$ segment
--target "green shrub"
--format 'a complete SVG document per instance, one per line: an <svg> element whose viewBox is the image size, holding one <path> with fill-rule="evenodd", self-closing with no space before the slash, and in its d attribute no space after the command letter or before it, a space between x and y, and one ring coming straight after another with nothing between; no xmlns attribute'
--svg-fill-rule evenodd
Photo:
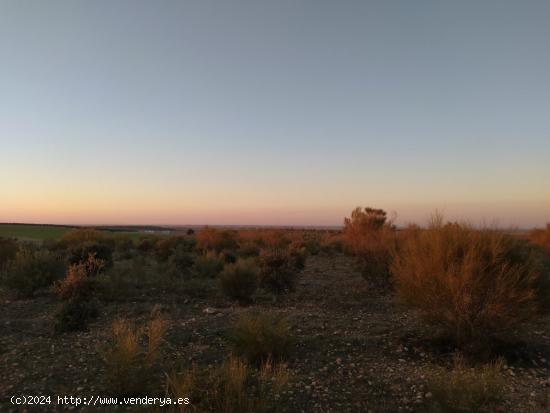
<svg viewBox="0 0 550 413"><path fill-rule="evenodd" d="M0 271L6 267L15 257L19 248L18 242L14 239L0 237Z"/></svg>
<svg viewBox="0 0 550 413"><path fill-rule="evenodd" d="M188 277L190 275L191 271L194 261L194 255L186 246L182 245L178 245L168 259L168 266L170 274L175 277L180 278Z"/></svg>
<svg viewBox="0 0 550 413"><path fill-rule="evenodd" d="M154 250L155 255L158 261L167 261L174 252L178 249L189 253L193 252L196 244L196 241L194 237L182 236L171 236L173 237L161 238L155 243Z"/></svg>
<svg viewBox="0 0 550 413"><path fill-rule="evenodd" d="M98 311L96 303L92 301L74 299L63 302L60 306L55 315L55 331L59 333L78 331L86 331L90 319L97 317Z"/></svg>
<svg viewBox="0 0 550 413"><path fill-rule="evenodd" d="M222 291L229 297L237 300L243 303L247 303L252 300L252 296L258 287L259 269L253 260L249 259L248 260L240 259L235 263L226 265L223 271L220 275L220 282Z"/></svg>
<svg viewBox="0 0 550 413"><path fill-rule="evenodd" d="M431 395L426 404L426 411L430 413L487 413L504 411L500 407L504 396L504 381L501 375L502 362L485 365L480 368L470 368L466 367L462 358L456 356L454 366L450 372L442 369L436 372L429 382L427 388Z"/></svg>
<svg viewBox="0 0 550 413"><path fill-rule="evenodd" d="M21 297L32 297L38 289L50 286L58 279L62 277L64 269L64 264L62 259L57 255L46 251L34 250L23 248L17 252L15 257L6 268L3 280L4 285L13 290Z"/></svg>
<svg viewBox="0 0 550 413"><path fill-rule="evenodd" d="M296 282L297 272L295 265L300 264L291 257L288 249L278 248L270 248L262 251L259 258L261 271L260 280L260 285L264 288L275 293L280 293L293 290Z"/></svg>
<svg viewBox="0 0 550 413"><path fill-rule="evenodd" d="M108 244L101 242L90 242L92 241L79 244L72 245L67 249L68 257L68 261L70 265L74 264L78 264L87 260L90 255L93 255L104 263L103 269L107 269L111 267L113 263L113 248Z"/></svg>
<svg viewBox="0 0 550 413"><path fill-rule="evenodd" d="M255 315L245 314L240 317L232 328L228 331L228 338L232 346L232 353L238 356L243 357L251 362L256 363L261 361L282 359L288 355L290 348L291 342L288 324L284 319L279 319L267 314L259 314Z"/></svg>
<svg viewBox="0 0 550 413"><path fill-rule="evenodd" d="M542 276L540 263L522 241L504 233L487 229L477 230L466 225L454 224L444 225L439 217L427 230L412 230L404 239L399 251L396 255L392 269L397 281L397 295L400 300L418 311L426 322L439 329L463 350L470 350L477 353L481 350L489 350L497 340L508 338L515 330L541 316L543 295L549 293L538 290Z"/></svg>
<svg viewBox="0 0 550 413"><path fill-rule="evenodd" d="M255 257L259 256L260 252L260 248L253 242L246 242L241 245L240 246L238 250L238 255L243 258L248 258Z"/></svg>
<svg viewBox="0 0 550 413"><path fill-rule="evenodd" d="M217 277L219 273L223 270L224 266L223 260L219 258L217 254L213 251L208 251L205 255L201 255L197 257L193 266L193 270L196 275L200 277L207 278L213 278Z"/></svg>

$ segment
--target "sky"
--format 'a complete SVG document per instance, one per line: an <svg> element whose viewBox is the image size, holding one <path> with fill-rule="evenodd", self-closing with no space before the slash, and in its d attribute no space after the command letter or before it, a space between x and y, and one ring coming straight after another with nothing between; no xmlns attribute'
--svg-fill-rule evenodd
<svg viewBox="0 0 550 413"><path fill-rule="evenodd" d="M158 1L0 0L0 222L95 224L218 224L339 225L355 206L381 207L397 215L397 223L423 222L437 209L448 218L527 228L550 222L550 1L419 0L415 1L236 0Z"/></svg>

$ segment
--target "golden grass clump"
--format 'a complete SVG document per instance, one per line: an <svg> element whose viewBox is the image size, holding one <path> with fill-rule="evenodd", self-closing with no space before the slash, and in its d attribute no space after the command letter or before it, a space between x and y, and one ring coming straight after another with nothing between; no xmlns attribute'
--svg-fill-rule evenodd
<svg viewBox="0 0 550 413"><path fill-rule="evenodd" d="M489 349L496 339L506 338L525 323L536 319L539 314L540 292L536 287L542 275L539 264L530 250L525 248L518 239L504 233L488 229L477 229L461 224L443 224L441 217L436 217L427 230L411 229L403 239L392 266L392 270L397 282L397 296L404 303L419 311L422 317L431 325L438 328L458 346L466 350Z"/></svg>
<svg viewBox="0 0 550 413"><path fill-rule="evenodd" d="M159 348L168 324L158 310L154 310L151 319L146 326L138 327L126 319L119 319L114 321L112 327L112 343L105 353L105 358L107 369L108 380L117 395L124 396L142 396L149 395L154 382L155 369L159 360Z"/></svg>
<svg viewBox="0 0 550 413"><path fill-rule="evenodd" d="M233 354L244 358L253 363L264 362L268 360L279 360L285 358L289 354L291 342L290 330L286 320L275 317L269 314L245 314L240 317L232 328L228 331L228 338L232 346L232 350Z"/></svg>
<svg viewBox="0 0 550 413"><path fill-rule="evenodd" d="M439 369L430 380L427 387L431 397L427 399L426 411L430 413L486 413L499 411L500 405L504 397L504 380L501 373L503 363L499 361L494 363L484 365L478 368L471 368L467 367L462 357L456 356L454 360L454 365L452 370Z"/></svg>
<svg viewBox="0 0 550 413"><path fill-rule="evenodd" d="M199 368L195 365L183 374L172 374L168 376L167 390L170 395L175 398L189 399L190 405L180 405L177 411L203 413L211 412L228 413L262 413L270 411L276 406L275 395L285 387L289 380L289 376L286 365L279 364L275 366L270 362L265 362L257 369L252 367L242 359L230 356L222 365L209 370Z"/></svg>

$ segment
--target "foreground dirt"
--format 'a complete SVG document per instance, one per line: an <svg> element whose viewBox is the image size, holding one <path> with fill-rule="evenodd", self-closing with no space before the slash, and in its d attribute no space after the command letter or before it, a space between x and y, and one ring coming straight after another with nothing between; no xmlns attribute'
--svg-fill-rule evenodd
<svg viewBox="0 0 550 413"><path fill-rule="evenodd" d="M127 302L112 302L103 304L100 316L90 327L89 332L60 334L53 333L53 314L58 303L53 295L45 294L32 300L20 301L10 299L6 292L1 292L2 311L0 315L0 412L25 411L9 404L11 395L101 395L109 392L104 379L102 352L109 337L111 321L120 315L144 323L155 305L160 305L170 324L163 346L164 363L168 368L193 361L203 364L218 364L229 352L225 338L226 328L244 311L271 311L288 318L294 338L293 350L288 362L291 375L290 387L279 395L279 412L419 412L429 394L426 388L427 380L438 367L451 365L452 349L441 351L426 336L413 314L396 305L391 294L369 286L354 268L353 260L344 256L332 257L310 257L294 292L276 301L264 296L257 304L247 308L236 306L224 299L198 299L179 295L144 292ZM548 397L550 390L550 323L542 322L528 333L513 351L508 356L505 370L507 397L502 412L549 412ZM27 408L27 411L60 411L68 407Z"/></svg>

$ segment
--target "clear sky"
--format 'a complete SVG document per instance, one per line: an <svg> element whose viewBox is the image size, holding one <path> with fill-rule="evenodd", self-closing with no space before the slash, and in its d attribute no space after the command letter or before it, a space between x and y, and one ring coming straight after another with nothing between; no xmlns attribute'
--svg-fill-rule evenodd
<svg viewBox="0 0 550 413"><path fill-rule="evenodd" d="M1 0L0 5L0 221L61 223L240 224L339 224L355 205L368 205L398 212L399 222L422 221L437 207L449 217L527 227L550 221L550 1L441 1L326 1L322 0L178 1L53 1Z"/></svg>

